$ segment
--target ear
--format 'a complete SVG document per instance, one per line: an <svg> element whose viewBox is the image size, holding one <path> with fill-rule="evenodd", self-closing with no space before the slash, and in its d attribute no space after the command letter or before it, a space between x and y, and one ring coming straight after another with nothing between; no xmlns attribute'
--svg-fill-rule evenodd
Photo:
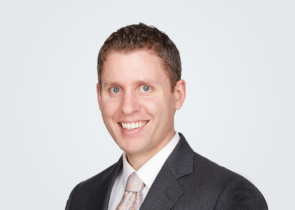
<svg viewBox="0 0 295 210"><path fill-rule="evenodd" d="M186 96L186 83L185 81L181 79L182 80L177 81L177 82L174 89L175 101L176 99L175 104L175 110L179 110L182 106L185 100Z"/></svg>
<svg viewBox="0 0 295 210"><path fill-rule="evenodd" d="M98 82L96 86L97 96L99 108L101 111L101 95L99 85L99 84Z"/></svg>

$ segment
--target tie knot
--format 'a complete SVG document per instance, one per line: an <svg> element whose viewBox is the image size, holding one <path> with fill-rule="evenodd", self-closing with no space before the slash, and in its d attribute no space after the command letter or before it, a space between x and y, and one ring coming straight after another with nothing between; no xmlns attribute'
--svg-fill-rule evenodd
<svg viewBox="0 0 295 210"><path fill-rule="evenodd" d="M127 191L140 192L145 186L143 182L141 180L134 171L129 177L127 182L126 189Z"/></svg>

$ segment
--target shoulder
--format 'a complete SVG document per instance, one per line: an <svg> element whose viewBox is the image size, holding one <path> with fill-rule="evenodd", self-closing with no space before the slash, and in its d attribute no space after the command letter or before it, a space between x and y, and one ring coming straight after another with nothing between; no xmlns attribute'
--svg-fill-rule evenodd
<svg viewBox="0 0 295 210"><path fill-rule="evenodd" d="M114 164L112 165L103 171L96 175L78 184L78 188L81 190L92 191L97 188L110 173L116 164Z"/></svg>
<svg viewBox="0 0 295 210"><path fill-rule="evenodd" d="M117 164L113 164L113 165L96 175L86 180L81 182L75 186L71 192L68 200L66 206L66 210L69 210L71 205L72 206L79 207L76 209L85 209L85 207L84 207L88 200L91 193L93 193L110 173L115 166Z"/></svg>
<svg viewBox="0 0 295 210"><path fill-rule="evenodd" d="M207 182L212 184L212 187L216 188L217 186L222 188L229 183L236 179L241 178L242 178L242 176L226 168L221 166L206 158L196 153L194 153L194 167L193 165L194 171L194 176L198 176L200 180L204 179L208 181Z"/></svg>
<svg viewBox="0 0 295 210"><path fill-rule="evenodd" d="M235 209L243 209L248 210L246 209L257 210L266 210L268 209L267 204L263 196L257 188L250 182L244 178L240 177L227 184L222 191L219 196L214 209L218 210L221 209L230 209L228 210Z"/></svg>
<svg viewBox="0 0 295 210"><path fill-rule="evenodd" d="M214 203L215 205L214 209L249 209L258 210L267 209L267 205L265 200L263 196L257 188L248 180L242 176L217 164L198 154L194 152L194 170L191 182L196 185L194 186L205 190L200 190L199 193L210 200L210 202Z"/></svg>

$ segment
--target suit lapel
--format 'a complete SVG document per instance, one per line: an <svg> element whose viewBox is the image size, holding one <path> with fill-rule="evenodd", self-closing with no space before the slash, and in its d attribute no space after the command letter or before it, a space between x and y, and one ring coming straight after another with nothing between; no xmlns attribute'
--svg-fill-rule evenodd
<svg viewBox="0 0 295 210"><path fill-rule="evenodd" d="M114 166L110 173L105 175L104 179L101 184L102 185L99 185L97 189L92 193L89 204L89 210L107 210L109 202L111 191L117 176L122 167L122 155L121 157L117 163Z"/></svg>
<svg viewBox="0 0 295 210"><path fill-rule="evenodd" d="M157 209L166 210L170 209L183 193L183 192L180 186L174 176L167 163L165 163L158 175L147 195L140 209L140 210L144 210Z"/></svg>
<svg viewBox="0 0 295 210"><path fill-rule="evenodd" d="M171 209L177 200L181 197L184 192L178 182L178 179L193 172L193 165L194 153L181 133L179 133L180 139L177 145L163 166L150 189L140 209L140 210L144 210L157 209L166 210Z"/></svg>

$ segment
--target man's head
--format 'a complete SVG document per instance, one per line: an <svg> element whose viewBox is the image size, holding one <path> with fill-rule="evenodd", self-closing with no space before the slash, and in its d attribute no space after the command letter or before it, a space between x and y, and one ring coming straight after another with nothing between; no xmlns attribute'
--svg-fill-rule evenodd
<svg viewBox="0 0 295 210"><path fill-rule="evenodd" d="M174 128L174 115L175 111L181 108L185 98L185 82L180 79L181 74L180 57L176 47L168 36L153 27L149 27L143 24L124 27L112 34L101 48L98 59L98 67L99 83L97 86L97 95L102 116L105 124L110 134L121 149L125 151L127 155L137 155L152 156L164 147L171 139L175 133Z"/></svg>
<svg viewBox="0 0 295 210"><path fill-rule="evenodd" d="M169 38L166 34L160 31L156 27L148 26L142 23L138 23L140 24L130 25L122 28L111 34L105 42L99 51L97 68L98 74L98 82L101 89L101 73L102 75L104 61L105 61L108 54L113 51L128 52L136 50L145 49L151 50L155 52L162 60L164 68L169 77L171 84L171 90L173 93L176 82L181 79L181 61L179 52L177 48L173 42Z"/></svg>

